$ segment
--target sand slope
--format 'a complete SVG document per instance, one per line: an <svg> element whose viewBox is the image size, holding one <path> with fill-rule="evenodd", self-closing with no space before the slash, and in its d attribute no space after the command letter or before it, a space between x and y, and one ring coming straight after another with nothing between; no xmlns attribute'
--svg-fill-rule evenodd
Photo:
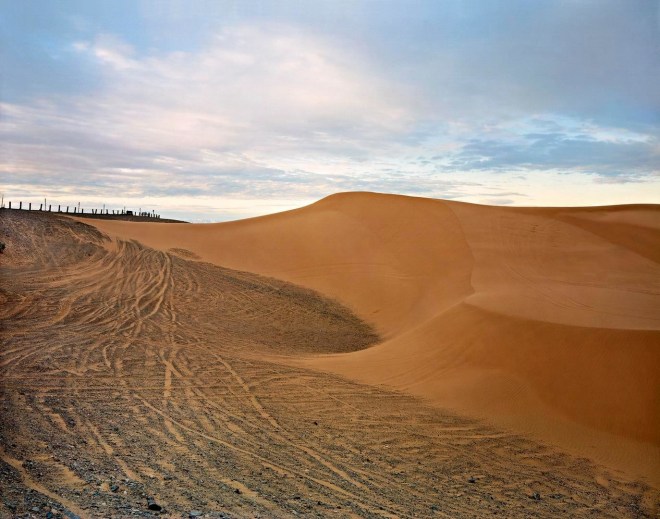
<svg viewBox="0 0 660 519"><path fill-rule="evenodd" d="M465 311L465 303L446 306L457 295L432 285L443 308L437 316L407 325L414 336L401 332L384 344L372 328L341 305L299 285L196 261L194 252L178 247L164 253L131 240L111 239L93 227L66 217L33 211L0 210L0 238L8 244L0 266L0 517L32 517L35 506L58 516L93 518L153 517L145 497L150 496L173 517L188 517L196 509L206 517L252 518L257 517L415 518L460 517L657 517L660 489L558 448L427 403L404 393L359 383L319 370L318 361L348 360L354 376L387 381L399 388L440 398L451 389L448 366L456 365L454 403L474 385L474 402L488 403L486 372L466 368L484 353L468 346L489 337L493 324L486 316ZM446 337L434 346L425 343L424 330L433 337L438 319L446 319ZM414 310L422 315L434 307L432 293L419 288L425 299ZM511 364L500 380L510 380L529 363ZM504 318L503 331L514 333L521 327L514 318ZM451 328L455 334L455 351L448 347ZM500 409L485 407L491 416L502 415Z"/></svg>
<svg viewBox="0 0 660 519"><path fill-rule="evenodd" d="M176 224L166 225L97 221L89 222L112 235L134 239L158 249L184 248L215 264L289 280L336 298L376 327L385 341L364 351L303 359L305 365L345 375L363 382L387 385L538 436L658 482L660 431L660 212L659 206L629 206L576 209L532 209L500 208L390 195L354 193L332 196L303 209L239 222L204 225Z"/></svg>

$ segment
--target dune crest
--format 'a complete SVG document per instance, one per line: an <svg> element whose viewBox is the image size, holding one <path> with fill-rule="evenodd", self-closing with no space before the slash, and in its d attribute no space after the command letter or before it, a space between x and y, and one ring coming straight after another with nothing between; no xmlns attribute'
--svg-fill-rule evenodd
<svg viewBox="0 0 660 519"><path fill-rule="evenodd" d="M660 375L657 368L660 364L660 207L650 205L594 208L503 208L391 195L352 193L335 195L298 210L236 222L206 225L127 223L112 221L89 221L107 233L160 249L183 248L214 264L291 281L337 299L375 326L385 340L380 345L358 352L305 358L297 362L372 384L383 384L548 440L654 481L660 481Z"/></svg>

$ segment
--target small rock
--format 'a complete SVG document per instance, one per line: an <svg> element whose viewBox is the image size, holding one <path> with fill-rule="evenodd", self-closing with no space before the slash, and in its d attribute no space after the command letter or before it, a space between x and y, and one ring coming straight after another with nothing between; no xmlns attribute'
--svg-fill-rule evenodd
<svg viewBox="0 0 660 519"><path fill-rule="evenodd" d="M200 511L194 510L189 512L189 518L193 518L200 517L204 514Z"/></svg>
<svg viewBox="0 0 660 519"><path fill-rule="evenodd" d="M40 508L36 506L29 509L33 512L38 513L40 512Z"/></svg>
<svg viewBox="0 0 660 519"><path fill-rule="evenodd" d="M537 491L530 496L530 498L537 501L541 500L541 497L539 493Z"/></svg>
<svg viewBox="0 0 660 519"><path fill-rule="evenodd" d="M51 512L49 511L46 515L46 519L54 519L55 515Z"/></svg>
<svg viewBox="0 0 660 519"><path fill-rule="evenodd" d="M237 494L241 494L242 493L240 489L236 488L234 492Z"/></svg>
<svg viewBox="0 0 660 519"><path fill-rule="evenodd" d="M468 480L469 483L476 483L476 479L474 477L470 477Z"/></svg>
<svg viewBox="0 0 660 519"><path fill-rule="evenodd" d="M155 511L161 511L162 507L156 503L153 497L147 497L147 501L148 509Z"/></svg>
<svg viewBox="0 0 660 519"><path fill-rule="evenodd" d="M115 484L110 487L110 490L114 493L115 493L119 490L119 486Z"/></svg>
<svg viewBox="0 0 660 519"><path fill-rule="evenodd" d="M318 426L318 422L316 421L313 422L315 426Z"/></svg>

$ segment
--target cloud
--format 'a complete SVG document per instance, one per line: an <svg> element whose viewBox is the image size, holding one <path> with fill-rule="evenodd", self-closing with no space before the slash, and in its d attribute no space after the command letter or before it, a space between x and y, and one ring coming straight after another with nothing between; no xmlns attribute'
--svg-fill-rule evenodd
<svg viewBox="0 0 660 519"><path fill-rule="evenodd" d="M104 68L107 77L104 91L81 103L96 112L92 115L106 123L105 134L112 136L115 131L132 131L137 146L163 146L208 148L223 150L259 143L263 146L275 139L278 147L302 140L318 148L333 147L333 136L340 132L361 132L363 138L405 128L406 110L399 108L400 101L385 81L372 75L366 64L352 56L343 54L329 43L307 33L288 27L240 27L227 29L215 36L207 47L196 53L174 52L167 55L132 59L130 49L107 36L97 38L83 49Z"/></svg>
<svg viewBox="0 0 660 519"><path fill-rule="evenodd" d="M207 47L196 53L182 52L136 57L133 49L113 35L102 34L89 41L76 41L71 48L97 66L105 78L103 87L86 96L52 96L21 104L2 103L2 163L0 167L14 183L32 183L45 187L72 184L85 188L111 189L121 184L128 193L170 193L177 189L189 193L257 194L261 196L279 196L284 192L302 193L315 177L302 177L290 163L284 170L276 165L294 156L307 166L325 162L323 158L341 156L361 160L385 138L404 132L409 122L400 97L386 82L372 75L367 64L315 36L284 26L230 28L216 35Z"/></svg>
<svg viewBox="0 0 660 519"><path fill-rule="evenodd" d="M526 169L548 169L585 172L605 177L640 178L656 175L660 170L660 154L657 140L653 139L646 141L622 141L614 142L594 139L587 136L570 137L564 134L525 134L520 142L505 142L497 140L471 139L453 159L452 166L464 169L499 170Z"/></svg>
<svg viewBox="0 0 660 519"><path fill-rule="evenodd" d="M660 42L657 23L658 7L657 2L607 0L572 2L510 0L505 3L485 3L445 2L428 21L432 33L426 35L426 46L416 45L408 57L415 61L406 68L418 73L425 91L422 97L431 109L448 117L518 117L532 113L564 113L575 117L595 120L600 124L645 124L657 120L660 110L660 91L656 86L660 77Z"/></svg>
<svg viewBox="0 0 660 519"><path fill-rule="evenodd" d="M532 188L544 172L562 172L566 187L580 174L602 187L658 181L660 96L655 85L660 77L659 47L651 2L598 0L575 3L512 0L503 5L473 5L462 1L397 3L317 3L314 9L302 10L295 4L265 0L258 5L204 3L193 7L173 0L166 5L127 2L120 7L88 2L66 9L18 5L10 11L7 29L11 45L0 45L0 65L17 73L0 78L0 171L5 185L14 190L108 196L119 191L128 198L215 197L237 200L307 200L342 190L373 190L437 197L510 201L543 196Z"/></svg>
<svg viewBox="0 0 660 519"><path fill-rule="evenodd" d="M101 63L106 64L117 70L138 69L140 66L139 62L130 57L135 53L132 47L111 34L99 34L93 42L79 41L73 43L72 47L76 52L83 53L90 53Z"/></svg>
<svg viewBox="0 0 660 519"><path fill-rule="evenodd" d="M480 203L488 205L510 205L515 203L515 200L506 198L492 197L490 198L484 198L480 200Z"/></svg>

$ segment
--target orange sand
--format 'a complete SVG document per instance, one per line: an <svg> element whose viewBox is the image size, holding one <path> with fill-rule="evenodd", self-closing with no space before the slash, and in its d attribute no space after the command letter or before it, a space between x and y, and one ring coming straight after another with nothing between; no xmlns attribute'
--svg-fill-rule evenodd
<svg viewBox="0 0 660 519"><path fill-rule="evenodd" d="M162 224L85 220L112 236L134 239L156 249L184 248L200 256L204 261L291 281L336 298L378 329L385 341L373 348L352 353L299 359L305 365L371 384L384 384L451 408L556 444L659 485L660 476L660 206L625 206L590 208L501 208L391 195L352 193L331 196L305 208L269 216L221 224Z"/></svg>

